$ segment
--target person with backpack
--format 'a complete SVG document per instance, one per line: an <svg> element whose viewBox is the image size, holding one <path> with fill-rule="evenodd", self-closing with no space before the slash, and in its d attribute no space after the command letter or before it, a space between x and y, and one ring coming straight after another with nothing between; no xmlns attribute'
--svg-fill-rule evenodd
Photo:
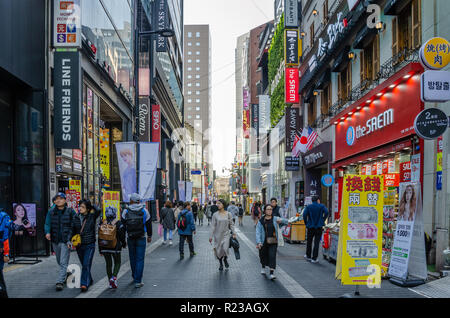
<svg viewBox="0 0 450 318"><path fill-rule="evenodd" d="M232 214L225 209L226 203L223 199L219 199L221 200L217 201L218 213L213 214L212 223L212 227L209 242L212 243L214 237L214 252L216 257L219 261L219 271L223 271L223 264L227 270L229 268L229 264L227 260L229 254L230 242L230 231L232 234L234 239L236 239L236 234L234 226L234 222L232 220Z"/></svg>
<svg viewBox="0 0 450 318"><path fill-rule="evenodd" d="M171 247L173 238L173 232L175 229L175 217L174 212L172 208L172 204L170 201L166 201L165 205L161 211L160 216L160 224L162 224L163 228L163 235L164 239L163 244L166 244L167 236L167 232L169 235L169 244Z"/></svg>
<svg viewBox="0 0 450 318"><path fill-rule="evenodd" d="M239 210L238 214L239 226L243 226L243 219L244 211L241 204L238 204L238 208Z"/></svg>
<svg viewBox="0 0 450 318"><path fill-rule="evenodd" d="M184 259L184 242L187 240L189 246L190 254L190 258L196 255L194 249L193 238L193 234L196 234L196 230L195 225L193 213L191 211L191 207L190 202L185 202L183 206L185 208L179 213L177 221L178 233L180 237L179 246L180 260Z"/></svg>
<svg viewBox="0 0 450 318"><path fill-rule="evenodd" d="M70 251L72 247L72 241L71 243L73 228L73 221L76 215L75 211L67 206L66 201L66 197L64 193L60 192L51 200L56 204L48 211L44 227L46 240L51 241L53 249L56 255L56 259L59 266L59 274L57 279L56 288L57 292L63 290L65 281L66 281L67 269L70 258Z"/></svg>
<svg viewBox="0 0 450 318"><path fill-rule="evenodd" d="M235 224L235 220L239 213L239 208L236 206L234 201L233 200L229 206L228 205L227 211L231 213L233 222L233 224Z"/></svg>
<svg viewBox="0 0 450 318"><path fill-rule="evenodd" d="M79 209L80 213L75 216L73 223L73 235L80 235L80 244L75 246L82 268L80 284L81 292L86 292L93 281L91 271L92 263L95 251L96 239L96 220L100 214L100 210L95 208L94 207L89 200L81 200L79 203Z"/></svg>
<svg viewBox="0 0 450 318"><path fill-rule="evenodd" d="M117 282L117 276L120 270L121 264L121 252L122 248L126 248L126 237L125 228L120 219L120 215L117 214L116 208L112 207L106 207L104 216L102 215L99 227L98 237L99 253L105 258L107 275L109 282L109 288L115 289L118 287Z"/></svg>
<svg viewBox="0 0 450 318"><path fill-rule="evenodd" d="M144 267L144 263L146 247L146 243L150 243L152 239L152 225L150 213L145 209L145 205L140 203L141 198L139 194L133 193L130 197L130 204L123 212L122 217L122 221L125 226L128 238L127 246L128 246L131 270L135 288L141 288L144 284L142 281ZM144 238L147 233L147 240Z"/></svg>
<svg viewBox="0 0 450 318"><path fill-rule="evenodd" d="M13 230L13 223L8 214L4 211L0 211L0 298L8 298L5 280L4 279L3 272L4 264L9 262L9 240L12 234Z"/></svg>

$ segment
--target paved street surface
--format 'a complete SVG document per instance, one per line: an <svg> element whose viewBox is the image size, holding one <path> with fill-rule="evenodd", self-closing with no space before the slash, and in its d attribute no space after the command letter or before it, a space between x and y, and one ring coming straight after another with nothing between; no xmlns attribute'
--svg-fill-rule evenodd
<svg viewBox="0 0 450 318"><path fill-rule="evenodd" d="M194 239L195 249L198 254L190 259L187 243L185 247L185 260L179 261L178 236L174 235L174 246L162 245L162 239L157 236L157 224L153 224L154 230L153 242L147 246L147 253L143 280L145 284L142 288L136 289L132 281L128 258L128 252L125 248L122 254L122 266L119 276L117 291L108 289L104 259L96 252L92 269L94 284L87 293L81 294L79 290L66 288L61 292L54 291L57 269L55 256L46 258L39 265L7 266L4 272L10 297L44 297L57 298L61 297L142 298L271 298L310 297L338 297L354 291L354 286L342 286L334 278L335 265L323 259L320 254L319 264L313 264L302 259L306 248L305 244L288 244L278 249L276 280L272 281L260 274L260 265L255 246L255 229L249 216L244 218L244 226L239 228L238 239L240 243L241 260L236 260L230 249L230 270L222 272L218 271L219 263L213 256L212 247L208 241L210 228L206 224L201 227L197 225L197 234ZM370 289L364 286L360 287L361 297L414 298L423 296L413 290L396 286L383 279L381 289ZM79 264L76 253L72 251L70 264Z"/></svg>

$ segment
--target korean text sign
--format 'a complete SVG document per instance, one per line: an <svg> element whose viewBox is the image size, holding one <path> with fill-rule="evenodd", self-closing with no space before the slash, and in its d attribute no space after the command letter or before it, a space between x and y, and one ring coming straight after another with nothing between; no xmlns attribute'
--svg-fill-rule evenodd
<svg viewBox="0 0 450 318"><path fill-rule="evenodd" d="M382 248L382 236L384 195L383 194L384 176L346 175L344 179L342 201L342 213L338 252L338 258L336 270L336 278L341 279L342 285L363 285L374 282L370 280L375 278L375 281L379 281L382 272L373 268L381 268ZM378 279L374 277L378 275Z"/></svg>

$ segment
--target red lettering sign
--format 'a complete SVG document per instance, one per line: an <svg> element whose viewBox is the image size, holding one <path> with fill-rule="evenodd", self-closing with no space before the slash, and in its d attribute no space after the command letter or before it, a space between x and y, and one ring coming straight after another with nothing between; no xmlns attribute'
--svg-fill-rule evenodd
<svg viewBox="0 0 450 318"><path fill-rule="evenodd" d="M377 175L377 163L373 163L371 167L371 175Z"/></svg>
<svg viewBox="0 0 450 318"><path fill-rule="evenodd" d="M388 160L384 160L382 163L382 174L385 174L389 173L389 164Z"/></svg>
<svg viewBox="0 0 450 318"><path fill-rule="evenodd" d="M161 118L160 105L152 105L152 117L151 115L152 120L151 124L152 128L152 142L158 142L159 144L159 150L161 150Z"/></svg>
<svg viewBox="0 0 450 318"><path fill-rule="evenodd" d="M385 174L384 177L384 186L385 188L390 187L397 187L399 186L400 178L400 174L394 173L396 174Z"/></svg>
<svg viewBox="0 0 450 318"><path fill-rule="evenodd" d="M411 180L411 162L410 161L406 162L400 163L400 182L410 182Z"/></svg>
<svg viewBox="0 0 450 318"><path fill-rule="evenodd" d="M73 159L80 161L82 161L82 151L79 149L73 149L72 153Z"/></svg>
<svg viewBox="0 0 450 318"><path fill-rule="evenodd" d="M299 70L296 68L286 68L285 71L285 102L288 103L292 103L296 104L299 103Z"/></svg>

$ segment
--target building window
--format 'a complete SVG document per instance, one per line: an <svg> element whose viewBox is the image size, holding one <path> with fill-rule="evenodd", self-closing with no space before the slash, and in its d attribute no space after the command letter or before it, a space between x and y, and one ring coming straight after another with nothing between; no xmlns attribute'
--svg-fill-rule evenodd
<svg viewBox="0 0 450 318"><path fill-rule="evenodd" d="M199 79L200 77L200 75L196 75L196 77L194 78Z"/></svg>
<svg viewBox="0 0 450 318"><path fill-rule="evenodd" d="M200 95L200 91L196 91L196 95Z"/></svg>
<svg viewBox="0 0 450 318"><path fill-rule="evenodd" d="M188 59L188 63L191 63L192 61L192 59Z"/></svg>
<svg viewBox="0 0 450 318"><path fill-rule="evenodd" d="M352 82L351 73L352 73L351 60L343 71L338 74L338 97L340 101L345 100L349 97L351 90Z"/></svg>
<svg viewBox="0 0 450 318"><path fill-rule="evenodd" d="M196 32L196 36L197 38L200 37L200 32Z"/></svg>
<svg viewBox="0 0 450 318"><path fill-rule="evenodd" d="M192 119L192 116L190 115L188 115L188 119Z"/></svg>
<svg viewBox="0 0 450 318"><path fill-rule="evenodd" d="M196 115L196 119L200 119L200 115Z"/></svg>
<svg viewBox="0 0 450 318"><path fill-rule="evenodd" d="M196 46L200 46L200 42L196 42Z"/></svg>
<svg viewBox="0 0 450 318"><path fill-rule="evenodd" d="M192 102L192 99L189 99L187 100L189 104L190 103Z"/></svg>
<svg viewBox="0 0 450 318"><path fill-rule="evenodd" d="M188 37L191 38L192 38L192 32L188 32Z"/></svg>
<svg viewBox="0 0 450 318"><path fill-rule="evenodd" d="M196 83L196 87L200 87L200 83Z"/></svg>
<svg viewBox="0 0 450 318"><path fill-rule="evenodd" d="M200 55L200 51L196 51L196 55Z"/></svg>
<svg viewBox="0 0 450 318"><path fill-rule="evenodd" d="M331 95L332 97L331 90L331 84L328 84L323 90L323 92L321 96L321 114L326 115L328 115L330 106L331 106Z"/></svg>
<svg viewBox="0 0 450 318"><path fill-rule="evenodd" d="M191 95L192 93L192 91L188 91L188 95Z"/></svg>
<svg viewBox="0 0 450 318"><path fill-rule="evenodd" d="M196 111L200 111L200 107L196 107Z"/></svg>
<svg viewBox="0 0 450 318"><path fill-rule="evenodd" d="M406 49L412 49L419 48L422 42L421 31L421 0L413 0L403 9L399 15L392 20L392 52L395 57L400 52ZM402 62L403 57L395 61L396 62Z"/></svg>
<svg viewBox="0 0 450 318"><path fill-rule="evenodd" d="M361 83L363 83L367 80L370 81L375 80L379 71L380 67L380 56L379 51L380 53L379 42L379 36L377 35L371 43L361 51L360 55L361 59L360 68Z"/></svg>
<svg viewBox="0 0 450 318"><path fill-rule="evenodd" d="M200 63L200 59L196 59L196 63Z"/></svg>
<svg viewBox="0 0 450 318"><path fill-rule="evenodd" d="M188 46L192 46L192 43L190 42L188 42Z"/></svg>
<svg viewBox="0 0 450 318"><path fill-rule="evenodd" d="M188 107L188 111L191 111L192 109L192 107Z"/></svg>
<svg viewBox="0 0 450 318"><path fill-rule="evenodd" d="M328 0L324 0L323 5L323 23L325 26L328 22Z"/></svg>
<svg viewBox="0 0 450 318"><path fill-rule="evenodd" d="M188 71L192 71L192 67L188 67Z"/></svg>
<svg viewBox="0 0 450 318"><path fill-rule="evenodd" d="M316 118L317 114L316 113L317 99L314 95L314 97L312 97L312 101L313 102L309 103L308 110L308 125L311 126L312 126Z"/></svg>
<svg viewBox="0 0 450 318"><path fill-rule="evenodd" d="M188 83L188 85L186 86L191 87L192 85L192 83Z"/></svg>
<svg viewBox="0 0 450 318"><path fill-rule="evenodd" d="M196 99L196 103L200 103L200 99Z"/></svg>
<svg viewBox="0 0 450 318"><path fill-rule="evenodd" d="M312 48L314 45L314 22L313 22L310 27L310 47Z"/></svg>
<svg viewBox="0 0 450 318"><path fill-rule="evenodd" d="M188 75L187 78L190 79L192 78L192 75Z"/></svg>
<svg viewBox="0 0 450 318"><path fill-rule="evenodd" d="M196 71L200 71L200 67L196 67Z"/></svg>
<svg viewBox="0 0 450 318"><path fill-rule="evenodd" d="M188 55L192 55L192 52L190 51L188 51Z"/></svg>

